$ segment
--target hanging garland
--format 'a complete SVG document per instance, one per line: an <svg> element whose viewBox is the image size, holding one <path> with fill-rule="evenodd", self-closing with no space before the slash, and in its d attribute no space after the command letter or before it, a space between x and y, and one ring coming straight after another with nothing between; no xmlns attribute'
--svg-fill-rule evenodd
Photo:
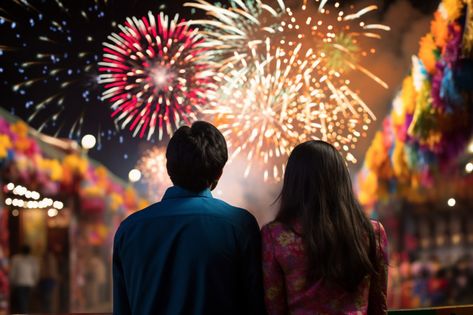
<svg viewBox="0 0 473 315"><path fill-rule="evenodd" d="M411 73L404 79L401 90L393 100L391 113L384 120L382 131L378 132L366 153L364 165L357 176L357 189L360 202L366 206L371 206L380 200L385 200L396 195L412 201L422 201L428 195L418 192L437 183L438 175L447 173L458 155L464 151L473 134L473 13L473 0L443 0L434 15L430 32L421 38L418 56L412 58Z"/></svg>

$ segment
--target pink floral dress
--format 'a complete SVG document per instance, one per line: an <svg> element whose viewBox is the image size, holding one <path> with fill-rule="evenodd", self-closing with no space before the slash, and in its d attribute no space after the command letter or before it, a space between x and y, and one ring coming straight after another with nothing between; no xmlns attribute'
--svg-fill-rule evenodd
<svg viewBox="0 0 473 315"><path fill-rule="evenodd" d="M379 315L387 313L386 299L388 258L387 253L387 238L383 226L378 222L372 221L378 245L377 256L381 267L378 276L367 276L354 292L347 292L338 286L318 281L307 285L305 276L306 260L302 240L299 234L280 223L273 222L263 227L262 233L263 268L266 306L269 315L289 314L294 315L349 315L374 314Z"/></svg>

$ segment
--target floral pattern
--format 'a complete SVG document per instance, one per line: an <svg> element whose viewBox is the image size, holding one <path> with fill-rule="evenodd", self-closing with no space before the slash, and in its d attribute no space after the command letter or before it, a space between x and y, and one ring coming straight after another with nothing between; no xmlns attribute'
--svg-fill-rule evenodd
<svg viewBox="0 0 473 315"><path fill-rule="evenodd" d="M387 249L387 238L383 226L378 222L372 221L376 236L378 247L378 262L380 272L375 276L367 276L360 284L356 292L347 292L338 286L320 281L307 285L305 275L306 260L301 236L299 232L293 230L278 222L273 222L262 228L263 254L263 266L266 306L269 315L280 315L284 314L301 315L335 315L342 314L351 315L374 314L378 315L387 313L386 299L388 258Z"/></svg>

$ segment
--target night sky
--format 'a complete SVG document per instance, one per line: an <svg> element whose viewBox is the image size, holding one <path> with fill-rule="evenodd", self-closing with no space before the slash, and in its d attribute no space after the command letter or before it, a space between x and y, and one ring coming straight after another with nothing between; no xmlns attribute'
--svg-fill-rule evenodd
<svg viewBox="0 0 473 315"><path fill-rule="evenodd" d="M59 8L55 0L30 0L34 8L26 9L18 5L12 0L2 0L0 7L0 46L1 107L26 120L34 113L37 104L51 96L55 96L50 106L40 111L30 124L48 134L77 139L87 133L100 135L100 145L90 152L90 156L106 165L110 170L125 179L144 150L154 145L150 142L131 137L131 133L118 130L109 116L108 104L100 101L101 88L96 82L97 73L96 62L101 58L103 41L116 27L116 23L122 23L127 16L143 16L150 10L154 12L163 11L170 15L177 13L186 18L195 17L190 9L181 6L184 1L112 0L105 6L103 1L75 0L63 1L65 9ZM410 54L416 53L418 38L427 31L431 14L437 7L439 1L412 0L348 1L344 4L376 4L381 8L372 18L393 27L392 32L388 32L379 44L379 58L373 61L373 67L385 64L380 70L382 77L391 85L388 91L365 92L365 96L378 117L378 124L371 126L369 136L359 144L358 153L361 161L371 138L389 109L389 101L399 87L402 78L409 70ZM58 114L56 122L42 126L43 122L57 114L59 107L54 103L63 97L67 110ZM14 85L33 78L40 79L30 86L21 86L14 92ZM74 124L82 114L83 120L80 134ZM48 20L53 19L59 23L58 27L52 28ZM30 61L45 61L41 64L24 65ZM90 52L79 57L80 52Z"/></svg>

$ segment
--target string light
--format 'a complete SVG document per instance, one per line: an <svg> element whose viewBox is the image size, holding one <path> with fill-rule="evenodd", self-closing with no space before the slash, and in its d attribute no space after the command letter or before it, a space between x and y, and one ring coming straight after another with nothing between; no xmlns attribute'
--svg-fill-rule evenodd
<svg viewBox="0 0 473 315"><path fill-rule="evenodd" d="M42 198L39 192L29 190L25 187L21 185L16 185L13 183L8 183L6 186L6 190L11 192L17 198L11 198L9 197L5 199L5 205L10 206L26 209L43 209L48 208L56 210L54 211L62 210L64 206L63 202L46 197ZM16 209L12 211L19 211Z"/></svg>
<svg viewBox="0 0 473 315"><path fill-rule="evenodd" d="M465 170L467 173L471 173L473 170L473 163L471 162L467 163L465 166Z"/></svg>

